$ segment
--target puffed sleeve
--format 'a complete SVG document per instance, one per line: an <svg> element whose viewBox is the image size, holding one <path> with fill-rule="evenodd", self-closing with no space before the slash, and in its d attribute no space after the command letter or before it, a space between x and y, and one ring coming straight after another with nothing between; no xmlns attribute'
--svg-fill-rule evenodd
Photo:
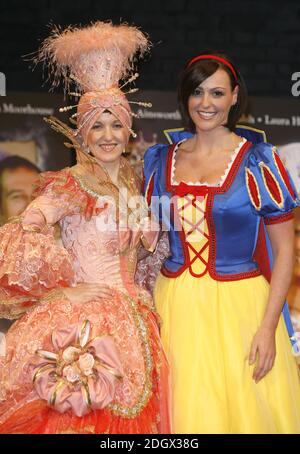
<svg viewBox="0 0 300 454"><path fill-rule="evenodd" d="M65 216L77 213L82 213L88 220L94 212L97 199L83 190L72 173L71 169L67 168L57 172L45 172L40 175L40 180L34 193L35 200L29 206L25 212L25 216L28 211L32 212L33 208L39 209L44 217L47 224L54 224ZM23 214L23 224L27 222Z"/></svg>
<svg viewBox="0 0 300 454"><path fill-rule="evenodd" d="M245 178L249 196L253 207L256 213L264 218L265 224L273 224L283 222L293 218L293 210L300 205L295 186L288 171L283 164L279 156L275 147L270 144L264 143L254 145L250 152L245 167Z"/></svg>
<svg viewBox="0 0 300 454"><path fill-rule="evenodd" d="M54 224L65 216L74 213L82 213L89 216L95 204L91 197L80 188L68 169L58 172L47 172L41 175L40 183L35 192L36 197L20 217L4 225L0 230L0 316L4 318L18 318L31 307L39 302L51 292L74 283L74 275L72 259L65 248L55 240Z"/></svg>

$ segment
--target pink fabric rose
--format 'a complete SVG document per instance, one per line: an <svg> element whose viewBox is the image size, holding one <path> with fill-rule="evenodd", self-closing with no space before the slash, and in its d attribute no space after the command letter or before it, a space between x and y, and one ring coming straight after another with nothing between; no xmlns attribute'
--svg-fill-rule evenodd
<svg viewBox="0 0 300 454"><path fill-rule="evenodd" d="M57 330L52 333L52 343L55 351L37 350L38 360L33 360L31 365L35 368L33 380L35 389L39 397L45 400L58 411L62 413L71 410L78 416L82 416L93 410L104 408L113 401L117 381L122 378L122 367L118 352L112 337L108 335L98 336L90 340L91 323L87 320L81 325L72 325Z"/></svg>

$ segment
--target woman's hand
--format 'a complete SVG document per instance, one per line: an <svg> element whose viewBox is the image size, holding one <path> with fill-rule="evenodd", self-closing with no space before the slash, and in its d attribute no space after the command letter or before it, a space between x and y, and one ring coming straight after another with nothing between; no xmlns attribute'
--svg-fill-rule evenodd
<svg viewBox="0 0 300 454"><path fill-rule="evenodd" d="M113 290L105 284L80 283L74 287L70 287L62 288L62 290L65 295L71 303L84 303L93 300L97 300L101 298L111 298L113 295Z"/></svg>
<svg viewBox="0 0 300 454"><path fill-rule="evenodd" d="M252 365L257 361L253 373L253 378L257 384L270 370L271 370L274 364L276 354L275 337L275 331L273 328L269 328L261 326L256 333L253 339L250 352L249 359L249 364Z"/></svg>

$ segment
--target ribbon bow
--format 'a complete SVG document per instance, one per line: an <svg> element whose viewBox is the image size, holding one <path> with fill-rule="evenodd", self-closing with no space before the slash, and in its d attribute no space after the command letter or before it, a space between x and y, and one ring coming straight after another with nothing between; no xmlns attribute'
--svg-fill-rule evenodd
<svg viewBox="0 0 300 454"><path fill-rule="evenodd" d="M191 194L195 196L201 196L205 197L208 192L208 186L202 185L189 185L183 182L179 182L181 183L175 188L174 193L176 195L180 197L182 197L188 194Z"/></svg>
<svg viewBox="0 0 300 454"><path fill-rule="evenodd" d="M34 371L33 381L35 390L40 398L61 413L71 410L76 416L81 417L91 411L104 408L110 404L114 398L117 382L123 375L121 362L118 350L112 337L106 334L90 338L92 327L88 319L81 323L62 327L52 332L51 338L53 351L39 350L29 365Z"/></svg>

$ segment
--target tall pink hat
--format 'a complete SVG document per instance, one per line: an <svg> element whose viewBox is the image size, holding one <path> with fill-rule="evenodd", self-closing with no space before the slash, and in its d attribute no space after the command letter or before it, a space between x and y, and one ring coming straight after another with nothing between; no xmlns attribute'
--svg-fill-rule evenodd
<svg viewBox="0 0 300 454"><path fill-rule="evenodd" d="M131 128L133 114L125 94L134 93L138 89L132 89L125 93L120 89L138 77L137 73L129 77L133 69L134 59L137 53L143 55L149 48L149 42L146 36L137 28L126 24L114 25L110 22L98 21L84 28L70 27L63 31L56 28L44 42L38 54L36 61L50 61L50 71L54 73L54 79L53 86L57 85L62 76L66 91L71 83L75 83L77 92L68 94L81 98L76 106L69 106L59 109L65 112L77 106L77 113L71 117L77 116L77 131L86 146L88 133L98 117L103 111L108 110L117 117L127 129L129 134L135 135ZM119 81L128 78L130 78L120 87ZM150 103L136 103L148 107L152 107Z"/></svg>

